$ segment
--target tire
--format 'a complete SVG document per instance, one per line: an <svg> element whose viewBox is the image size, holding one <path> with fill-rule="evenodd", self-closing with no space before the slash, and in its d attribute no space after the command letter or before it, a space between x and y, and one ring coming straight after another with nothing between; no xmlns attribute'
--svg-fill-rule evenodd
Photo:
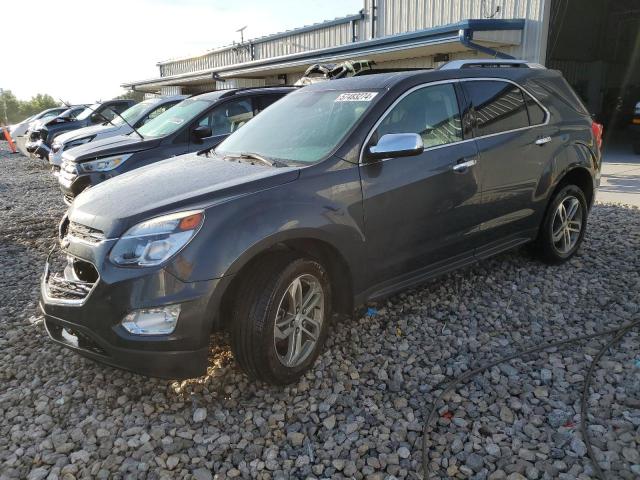
<svg viewBox="0 0 640 480"><path fill-rule="evenodd" d="M538 255L545 263L558 265L567 261L577 252L583 240L586 229L588 212L587 204L584 193L577 185L566 185L553 196L542 223L536 244ZM563 210L565 218L570 217L568 222L563 220ZM559 209L562 204L564 210ZM575 212L571 209L576 208Z"/></svg>
<svg viewBox="0 0 640 480"><path fill-rule="evenodd" d="M332 315L331 288L328 274L321 264L314 260L285 253L271 255L253 264L250 273L238 289L230 325L231 347L238 364L252 378L278 385L294 383L312 366L323 347L329 328L329 321ZM292 298L306 299L312 291L317 292L309 297L317 300L309 316L294 313L297 303ZM299 345L299 356L295 356L292 345ZM300 291L293 285L297 279L300 283ZM301 342L294 342L298 335ZM300 297L293 294L299 291ZM317 293L318 287L323 295Z"/></svg>

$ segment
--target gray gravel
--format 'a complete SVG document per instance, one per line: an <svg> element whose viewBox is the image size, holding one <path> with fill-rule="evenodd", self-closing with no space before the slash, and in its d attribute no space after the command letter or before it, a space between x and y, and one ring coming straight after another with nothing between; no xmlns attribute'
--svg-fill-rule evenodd
<svg viewBox="0 0 640 480"><path fill-rule="evenodd" d="M6 144L0 142L0 478L56 479L91 478L368 478L419 478L422 420L436 393L435 386L487 361L542 343L618 326L638 317L640 282L640 210L599 203L592 212L588 234L580 254L563 267L545 267L521 251L507 253L375 305L368 315L336 325L315 368L298 384L284 389L249 382L236 366L223 336L214 337L208 376L179 383L150 379L94 363L53 344L46 337L37 308L39 275L64 207L56 183L42 163L6 153ZM579 398L588 364L607 339L596 339L564 349L544 352L491 369L458 388L440 408L437 424L429 434L430 458L434 478L516 479L591 478L593 471L579 429ZM589 427L600 463L611 478L640 478L640 334L634 330L604 356L596 370L589 403Z"/></svg>

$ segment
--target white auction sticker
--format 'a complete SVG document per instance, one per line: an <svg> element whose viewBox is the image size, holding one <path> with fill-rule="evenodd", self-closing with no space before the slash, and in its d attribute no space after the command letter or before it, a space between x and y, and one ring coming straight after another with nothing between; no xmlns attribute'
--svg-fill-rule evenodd
<svg viewBox="0 0 640 480"><path fill-rule="evenodd" d="M368 102L372 100L379 92L346 92L348 93L343 93L338 96L335 101L338 102Z"/></svg>

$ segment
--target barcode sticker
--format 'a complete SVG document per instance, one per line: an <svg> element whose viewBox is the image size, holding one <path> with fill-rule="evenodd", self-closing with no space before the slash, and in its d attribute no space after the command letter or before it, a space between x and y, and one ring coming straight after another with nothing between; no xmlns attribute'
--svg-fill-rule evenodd
<svg viewBox="0 0 640 480"><path fill-rule="evenodd" d="M335 102L368 102L372 100L379 92L348 92L340 94L336 99Z"/></svg>

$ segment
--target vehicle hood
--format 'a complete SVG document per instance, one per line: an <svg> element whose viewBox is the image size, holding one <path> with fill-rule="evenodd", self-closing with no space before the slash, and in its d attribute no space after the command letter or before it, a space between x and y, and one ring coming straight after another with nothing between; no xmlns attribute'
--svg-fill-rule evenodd
<svg viewBox="0 0 640 480"><path fill-rule="evenodd" d="M147 139L143 140L135 135L117 135L106 138L99 139L73 148L64 154L64 158L68 161L81 163L81 162L109 156L113 155L136 152L157 147L161 143L162 138Z"/></svg>
<svg viewBox="0 0 640 480"><path fill-rule="evenodd" d="M116 133L120 127L108 124L106 125L94 125L77 129L60 135L56 138L55 143L64 144L70 141L100 134Z"/></svg>
<svg viewBox="0 0 640 480"><path fill-rule="evenodd" d="M74 221L103 231L107 238L117 238L132 226L143 220L167 213L193 208L205 208L225 201L296 180L299 175L299 167L274 167L231 161L215 155L211 157L189 154L175 157L143 167L113 178L85 191L76 198L69 211L69 218Z"/></svg>
<svg viewBox="0 0 640 480"><path fill-rule="evenodd" d="M75 121L67 121L59 123L47 123L39 128L39 130L47 131L49 140L58 135L62 132L73 130L84 127L85 123L81 121L73 120Z"/></svg>

